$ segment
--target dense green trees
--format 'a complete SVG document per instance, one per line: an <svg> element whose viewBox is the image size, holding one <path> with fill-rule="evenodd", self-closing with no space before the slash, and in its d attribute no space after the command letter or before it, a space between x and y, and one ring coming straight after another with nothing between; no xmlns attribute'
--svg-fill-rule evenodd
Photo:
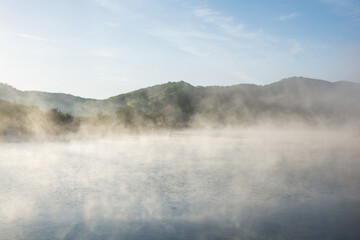
<svg viewBox="0 0 360 240"><path fill-rule="evenodd" d="M73 122L74 118L72 115L66 113L62 113L59 109L52 109L47 112L47 114L48 118L54 123L60 125L65 125Z"/></svg>
<svg viewBox="0 0 360 240"><path fill-rule="evenodd" d="M130 126L135 124L135 122L139 117L140 119L140 111L139 109L137 113L132 107L128 106L123 106L125 107L119 107L116 112L116 116L119 121L126 126Z"/></svg>
<svg viewBox="0 0 360 240"><path fill-rule="evenodd" d="M25 134L28 132L26 128L25 119L27 115L28 109L28 107L19 104L7 102L7 101L0 100L0 135L14 135Z"/></svg>
<svg viewBox="0 0 360 240"><path fill-rule="evenodd" d="M165 117L167 116L158 110L153 110L148 113L140 109L136 109L133 107L129 106L125 106L123 107L119 107L116 112L116 118L118 123L128 128L134 128L165 127L169 127L171 126L170 121Z"/></svg>

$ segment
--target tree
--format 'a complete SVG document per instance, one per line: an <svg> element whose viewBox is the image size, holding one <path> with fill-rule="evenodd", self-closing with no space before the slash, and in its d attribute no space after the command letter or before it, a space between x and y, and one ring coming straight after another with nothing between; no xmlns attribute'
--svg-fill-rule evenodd
<svg viewBox="0 0 360 240"><path fill-rule="evenodd" d="M135 116L135 112L133 108L129 106L125 106L123 107L119 107L116 112L116 116L120 121L122 123L126 126L131 126Z"/></svg>
<svg viewBox="0 0 360 240"><path fill-rule="evenodd" d="M69 114L65 113L66 114L62 113L59 109L52 109L47 112L47 114L48 118L54 123L58 125L65 125L73 122L73 116Z"/></svg>

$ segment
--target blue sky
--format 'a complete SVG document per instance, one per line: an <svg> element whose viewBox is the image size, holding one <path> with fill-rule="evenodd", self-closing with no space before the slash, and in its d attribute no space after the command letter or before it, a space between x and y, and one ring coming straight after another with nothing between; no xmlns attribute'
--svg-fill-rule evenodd
<svg viewBox="0 0 360 240"><path fill-rule="evenodd" d="M0 0L0 80L22 90L38 90L54 92L64 92L85 97L103 98L160 83L183 80L194 85L231 85L241 83L267 84L290 76L303 76L334 81L341 80L360 82L360 0L255 0L251 1L177 0L66 0L58 1L36 0Z"/></svg>

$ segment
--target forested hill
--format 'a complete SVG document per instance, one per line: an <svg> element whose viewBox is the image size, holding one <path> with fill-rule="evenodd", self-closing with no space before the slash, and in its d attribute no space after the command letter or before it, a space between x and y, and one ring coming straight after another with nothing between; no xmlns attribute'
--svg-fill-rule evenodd
<svg viewBox="0 0 360 240"><path fill-rule="evenodd" d="M183 124L194 123L214 122L223 124L256 123L269 120L281 122L290 121L304 121L308 123L314 123L320 120L324 120L334 123L340 123L346 121L355 121L360 119L360 84L349 82L334 82L297 77L293 77L267 85L261 86L249 84L242 84L224 87L217 86L205 87L196 87L184 82L171 82L142 89L101 100L87 99L65 94L37 92L23 92L4 84L0 85L0 99L27 105L34 105L43 110L48 110L52 108L57 108L61 111L75 115L124 114L150 116L161 116L169 121Z"/></svg>
<svg viewBox="0 0 360 240"><path fill-rule="evenodd" d="M81 107L85 102L97 101L93 99L83 98L79 97L68 94L60 93L53 93L37 91L21 91L7 84L0 83L0 99L3 100L29 106L36 106L43 110L48 110L53 108L57 108L64 112L71 113L76 113Z"/></svg>

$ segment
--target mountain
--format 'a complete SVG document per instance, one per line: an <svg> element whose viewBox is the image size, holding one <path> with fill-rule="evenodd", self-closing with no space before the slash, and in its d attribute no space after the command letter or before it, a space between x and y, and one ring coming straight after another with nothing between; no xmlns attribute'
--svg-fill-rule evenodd
<svg viewBox="0 0 360 240"><path fill-rule="evenodd" d="M71 113L75 113L82 108L83 103L97 101L93 99L82 98L68 94L60 93L52 93L36 91L21 91L9 85L0 82L0 99L11 102L15 102L19 104L23 104L29 106L36 106L43 110L48 110L53 108L57 108L64 112Z"/></svg>
<svg viewBox="0 0 360 240"><path fill-rule="evenodd" d="M271 121L281 123L289 121L301 121L312 124L321 121L334 124L350 121L354 122L360 119L360 84L345 81L335 82L299 77L292 77L267 85L262 86L250 84L242 84L223 87L219 86L201 87L196 87L184 82L172 82L141 89L128 93L115 96L102 100L88 99L60 93L48 93L33 91L21 91L4 84L0 85L0 99L27 105L34 105L44 110L48 110L52 108L57 108L64 112L77 115L113 114L125 107L127 112L132 111L131 115L142 113L145 117L153 114L162 115L171 121L185 124L194 123L214 122L224 124L250 124Z"/></svg>

